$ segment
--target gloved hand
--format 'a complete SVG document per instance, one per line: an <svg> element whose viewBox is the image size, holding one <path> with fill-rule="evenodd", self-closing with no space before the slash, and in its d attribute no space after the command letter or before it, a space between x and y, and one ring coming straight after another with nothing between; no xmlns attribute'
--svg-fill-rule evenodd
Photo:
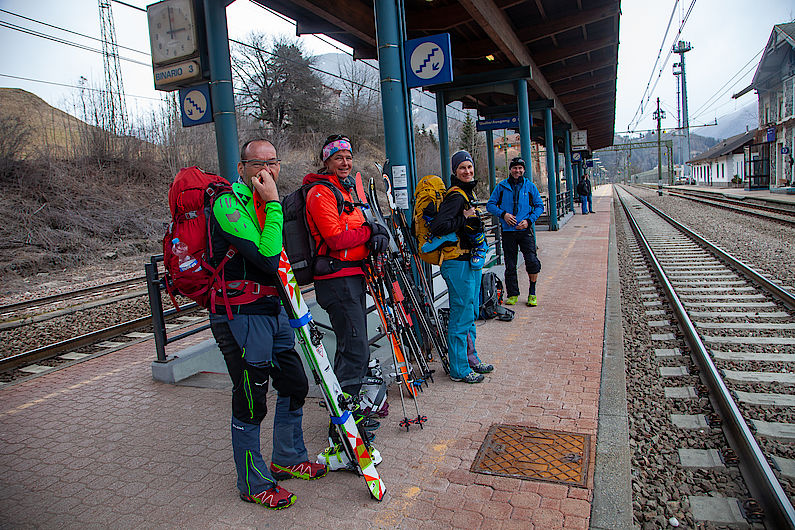
<svg viewBox="0 0 795 530"><path fill-rule="evenodd" d="M368 245L374 254L378 254L383 252L388 248L389 242L389 232L382 224L375 222L373 223L368 223L371 229L371 234Z"/></svg>

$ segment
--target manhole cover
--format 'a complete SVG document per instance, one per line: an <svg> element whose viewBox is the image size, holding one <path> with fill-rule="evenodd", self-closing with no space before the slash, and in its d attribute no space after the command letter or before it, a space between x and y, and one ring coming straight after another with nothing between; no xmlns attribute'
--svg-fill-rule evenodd
<svg viewBox="0 0 795 530"><path fill-rule="evenodd" d="M491 427L469 471L522 479L533 479L586 487L590 441L590 436L565 432L539 429L515 425L496 424Z"/></svg>

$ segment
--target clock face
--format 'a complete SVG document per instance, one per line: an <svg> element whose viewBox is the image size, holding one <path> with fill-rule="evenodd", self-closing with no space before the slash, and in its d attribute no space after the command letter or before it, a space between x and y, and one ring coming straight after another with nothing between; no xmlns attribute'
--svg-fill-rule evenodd
<svg viewBox="0 0 795 530"><path fill-rule="evenodd" d="M193 9L192 0L166 0L149 6L147 10L152 58L155 65L171 62L194 54L197 50L196 35L196 27Z"/></svg>

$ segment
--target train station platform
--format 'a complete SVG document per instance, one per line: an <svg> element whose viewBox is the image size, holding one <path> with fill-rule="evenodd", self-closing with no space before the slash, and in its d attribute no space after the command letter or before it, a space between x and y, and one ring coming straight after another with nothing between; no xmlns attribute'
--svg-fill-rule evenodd
<svg viewBox="0 0 795 530"><path fill-rule="evenodd" d="M382 421L375 443L384 458L378 469L388 491L383 502L372 501L361 477L340 471L316 481L288 480L281 484L299 497L294 507L276 512L238 500L230 437L230 392L222 377L214 384L168 384L153 380L150 365L156 354L152 340L0 389L0 527L131 528L242 528L322 526L326 528L630 528L632 516L628 459L620 434L626 435L626 417L621 417L623 387L603 367L618 366L618 378L623 377L623 359L604 348L612 326L621 325L620 311L606 309L617 283L608 283L608 255L616 252L611 240L612 187L603 185L594 191L594 215L576 215L558 231L537 233L542 268L537 286L539 307L516 306L514 322L479 321L477 343L482 359L496 367L481 385L450 382L437 364L436 380L418 397L421 413L429 418L423 429L413 425L408 433L400 427L400 403L394 385L390 388L390 415ZM328 416L315 397L305 404L304 433L310 456L325 448ZM270 455L271 413L263 423L263 457ZM181 341L179 348L202 342L210 336L208 331ZM521 273L522 296L527 297L527 276ZM535 479L514 478L516 474L534 475Z"/></svg>
<svg viewBox="0 0 795 530"><path fill-rule="evenodd" d="M753 199L786 205L795 205L795 188L755 189L751 190L740 188L732 188L701 185L678 185L674 186L665 186L666 189L675 190L680 189L690 191L694 191L719 195L734 199Z"/></svg>

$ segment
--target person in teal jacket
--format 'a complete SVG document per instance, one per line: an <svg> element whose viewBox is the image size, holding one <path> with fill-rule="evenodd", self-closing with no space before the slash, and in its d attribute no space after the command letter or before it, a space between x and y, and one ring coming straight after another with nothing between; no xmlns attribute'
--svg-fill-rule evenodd
<svg viewBox="0 0 795 530"><path fill-rule="evenodd" d="M520 293L517 274L518 249L522 250L530 284L527 306L536 306L538 302L536 291L536 284L541 265L536 253L536 245L533 225L544 210L544 204L536 186L530 179L524 177L526 163L519 157L514 157L509 164L510 177L497 184L487 204L487 211L500 219L502 231L502 241L506 264L505 279L507 294L506 305L515 305Z"/></svg>

